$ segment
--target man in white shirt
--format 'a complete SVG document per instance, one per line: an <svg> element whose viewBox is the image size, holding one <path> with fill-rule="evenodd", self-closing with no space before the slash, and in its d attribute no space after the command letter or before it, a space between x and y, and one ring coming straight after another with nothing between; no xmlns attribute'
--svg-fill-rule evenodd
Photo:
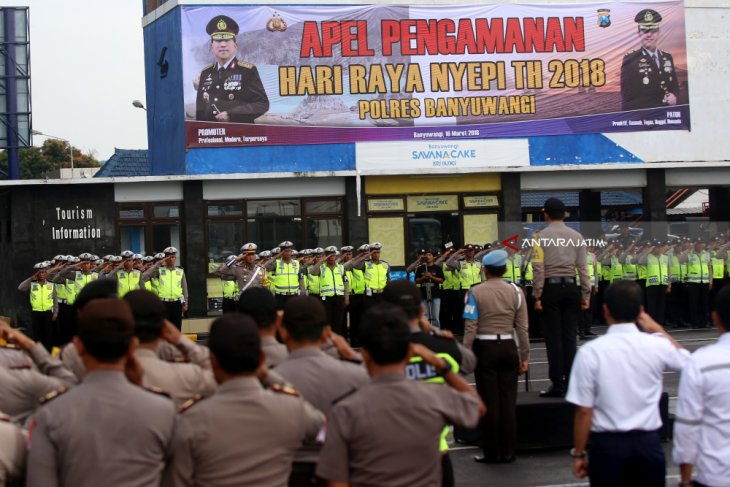
<svg viewBox="0 0 730 487"><path fill-rule="evenodd" d="M662 389L664 370L681 370L690 354L642 310L642 290L634 281L618 281L607 288L604 299L604 314L609 327L607 334L585 345L579 350L571 375L566 400L576 405L573 457L573 473L580 478L590 475L591 486L665 486L666 463L658 431L662 424L658 406ZM641 333L637 323L648 333ZM590 449L586 450L590 433Z"/></svg>
<svg viewBox="0 0 730 487"><path fill-rule="evenodd" d="M674 447L673 456L675 463L680 464L681 485L710 486L717 487L730 486L730 412L730 332L730 287L725 286L716 296L712 320L720 334L718 342L696 351L689 360L682 373L674 429ZM692 483L691 478L694 465L697 469L696 480Z"/></svg>

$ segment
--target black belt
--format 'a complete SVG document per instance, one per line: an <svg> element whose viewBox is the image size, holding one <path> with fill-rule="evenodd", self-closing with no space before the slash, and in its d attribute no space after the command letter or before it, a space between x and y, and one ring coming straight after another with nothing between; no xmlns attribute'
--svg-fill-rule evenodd
<svg viewBox="0 0 730 487"><path fill-rule="evenodd" d="M548 277L550 278L545 278L545 282L547 283L554 284L563 284L561 283L575 284L577 280L573 277Z"/></svg>

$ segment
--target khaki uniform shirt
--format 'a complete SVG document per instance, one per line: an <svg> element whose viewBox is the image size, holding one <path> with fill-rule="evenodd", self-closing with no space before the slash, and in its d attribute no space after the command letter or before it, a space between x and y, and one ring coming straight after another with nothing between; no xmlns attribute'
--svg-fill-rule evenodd
<svg viewBox="0 0 730 487"><path fill-rule="evenodd" d="M351 362L335 359L316 348L302 348L294 351L276 368L276 372L295 388L303 397L307 401L320 411L327 414L336 402L369 382L369 377L364 367ZM297 453L295 461L316 463L318 458L321 445L316 443L306 443Z"/></svg>
<svg viewBox="0 0 730 487"><path fill-rule="evenodd" d="M27 452L26 440L24 435L19 427L9 421L9 417L4 416L0 412L0 486L4 486L6 481L10 478L19 477L25 469L25 463Z"/></svg>
<svg viewBox="0 0 730 487"><path fill-rule="evenodd" d="M161 360L155 351L139 348L135 351L135 355L144 369L143 382L144 387L154 387L159 388L170 395L176 406L180 406L186 401L198 395L207 396L213 394L217 385L209 364L183 363L174 363Z"/></svg>
<svg viewBox="0 0 730 487"><path fill-rule="evenodd" d="M293 395L264 389L257 377L238 377L221 384L214 395L194 405L180 414L173 459L165 475L164 486L286 486L295 452L304 440L314 440L324 421L324 416L301 398Z"/></svg>
<svg viewBox="0 0 730 487"><path fill-rule="evenodd" d="M472 312L472 316L476 315L477 319L467 318L465 324L464 347L471 349L475 336L481 334L498 334L511 335L516 328L521 360L525 361L529 359L528 314L525 296L520 288L506 282L501 278L493 277L471 288L469 292L470 296L466 305L465 314ZM474 310L467 308L474 305Z"/></svg>
<svg viewBox="0 0 730 487"><path fill-rule="evenodd" d="M243 292L244 288L248 289L256 287L263 287L263 282L267 271L261 266L254 264L250 266L242 262L240 265L235 265L229 268L226 264L222 264L215 270L214 274L226 280L236 280L240 291Z"/></svg>
<svg viewBox="0 0 730 487"><path fill-rule="evenodd" d="M555 221L551 223L544 229L539 232L536 237L540 245L533 248L531 261L533 265L533 295L536 300L541 298L545 280L552 277L570 277L575 279L575 271L577 267L579 274L582 299L589 299L591 291L590 278L587 267L587 248L583 243L583 236L576 231L566 226L564 222Z"/></svg>
<svg viewBox="0 0 730 487"><path fill-rule="evenodd" d="M24 352L18 348L9 348L3 345L0 345L0 367L13 368L34 368L35 365L30 357Z"/></svg>
<svg viewBox="0 0 730 487"><path fill-rule="evenodd" d="M342 400L332 409L328 418L327 435L317 468L317 475L333 482L349 482L351 486L426 487L440 487L442 483L439 438L447 423L470 428L477 425L479 418L479 401L469 393L460 393L444 385L407 380L403 373L392 372L378 375L352 395Z"/></svg>
<svg viewBox="0 0 730 487"><path fill-rule="evenodd" d="M263 336L261 339L261 347L265 354L265 362L268 368L274 368L286 359L288 352L286 346L276 340L276 338L272 336Z"/></svg>
<svg viewBox="0 0 730 487"><path fill-rule="evenodd" d="M27 479L27 487L84 486L145 487L159 486L164 466L170 455L176 420L175 407L169 399L129 383L123 373L114 371L99 371L87 374L82 384L52 400L39 409L31 440Z"/></svg>
<svg viewBox="0 0 730 487"><path fill-rule="evenodd" d="M39 400L48 393L66 387L74 386L78 382L76 378L58 359L52 357L39 342L29 353L39 370L27 369L10 369L0 366L0 410L9 415L15 420L21 422L35 411L39 404Z"/></svg>

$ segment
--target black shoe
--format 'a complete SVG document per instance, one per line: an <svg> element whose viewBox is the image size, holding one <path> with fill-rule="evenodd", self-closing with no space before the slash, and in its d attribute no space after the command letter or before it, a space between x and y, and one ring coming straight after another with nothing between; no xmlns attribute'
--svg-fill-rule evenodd
<svg viewBox="0 0 730 487"><path fill-rule="evenodd" d="M487 464L498 464L505 463L503 459L500 457L486 457L483 455L477 455L473 457L473 460L478 463Z"/></svg>
<svg viewBox="0 0 730 487"><path fill-rule="evenodd" d="M565 397L565 392L564 388L560 387L556 387L555 385L551 385L548 389L540 392L540 397L557 398L561 398Z"/></svg>
<svg viewBox="0 0 730 487"><path fill-rule="evenodd" d="M502 459L502 463L513 463L516 461L516 457L513 455L514 456L507 457L503 457Z"/></svg>

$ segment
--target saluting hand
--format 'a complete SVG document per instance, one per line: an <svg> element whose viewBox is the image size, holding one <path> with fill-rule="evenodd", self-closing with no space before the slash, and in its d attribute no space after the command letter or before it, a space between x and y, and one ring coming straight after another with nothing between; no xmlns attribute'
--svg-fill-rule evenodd
<svg viewBox="0 0 730 487"><path fill-rule="evenodd" d="M161 337L166 341L176 346L180 341L182 337L182 333L174 324L167 320L165 320L163 326Z"/></svg>

